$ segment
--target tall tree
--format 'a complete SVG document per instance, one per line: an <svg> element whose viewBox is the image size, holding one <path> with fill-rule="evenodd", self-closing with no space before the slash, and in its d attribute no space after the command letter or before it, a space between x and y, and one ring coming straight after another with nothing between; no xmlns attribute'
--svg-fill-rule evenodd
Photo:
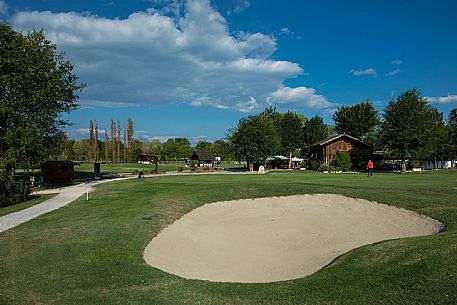
<svg viewBox="0 0 457 305"><path fill-rule="evenodd" d="M99 138L98 140L99 127L98 122L95 122L94 138L94 161L97 162L99 161L99 142L98 144Z"/></svg>
<svg viewBox="0 0 457 305"><path fill-rule="evenodd" d="M94 134L94 125L92 120L90 120L90 124L89 133L90 134L89 141L89 147L88 156L89 162L93 162L94 160L94 155L95 151L94 147L95 143Z"/></svg>
<svg viewBox="0 0 457 305"><path fill-rule="evenodd" d="M126 163L127 161L127 145L128 147L127 140L127 129L125 121L124 120L123 127L123 138L124 142L123 151L123 162Z"/></svg>
<svg viewBox="0 0 457 305"><path fill-rule="evenodd" d="M117 124L117 137L116 135L117 143L117 163L120 163L120 158L121 142L121 137L120 135L121 131L120 122L118 119Z"/></svg>
<svg viewBox="0 0 457 305"><path fill-rule="evenodd" d="M291 162L292 154L295 150L300 148L302 146L303 136L302 130L303 126L307 119L295 113L289 112L284 113L275 115L275 121L278 132L280 139L280 153L289 156L289 168L291 168Z"/></svg>
<svg viewBox="0 0 457 305"><path fill-rule="evenodd" d="M333 119L335 123L335 128L338 133L346 133L355 137L363 139L370 133L375 131L376 126L379 124L379 116L377 111L369 100L350 106L340 106L333 116Z"/></svg>
<svg viewBox="0 0 457 305"><path fill-rule="evenodd" d="M116 153L116 142L117 144L116 135L117 135L116 124L114 120L111 120L111 127L110 131L111 141L111 151L112 163L115 164L117 160Z"/></svg>
<svg viewBox="0 0 457 305"><path fill-rule="evenodd" d="M237 158L240 160L246 160L248 164L249 170L253 171L253 162L266 160L266 158L275 154L279 150L280 142L280 138L276 127L271 117L263 115L256 115L241 119L236 127L229 132L228 138Z"/></svg>
<svg viewBox="0 0 457 305"><path fill-rule="evenodd" d="M380 134L381 139L388 149L398 154L402 160L402 172L406 172L406 164L405 160L410 157L416 157L420 156L423 149L427 145L427 141L433 138L433 129L431 128L436 122L436 109L429 104L421 95L420 91L416 89L411 89L398 96L396 101L391 100L384 111Z"/></svg>
<svg viewBox="0 0 457 305"><path fill-rule="evenodd" d="M105 163L108 163L109 161L109 146L110 146L108 133L105 127L104 129L105 140L104 145L105 161Z"/></svg>
<svg viewBox="0 0 457 305"><path fill-rule="evenodd" d="M448 118L446 127L447 126L449 138L449 150L451 161L452 168L456 167L455 166L455 162L457 157L457 108L453 108L450 112Z"/></svg>
<svg viewBox="0 0 457 305"><path fill-rule="evenodd" d="M129 116L127 126L127 149L130 163L132 156L132 145L134 141L134 125L132 120Z"/></svg>
<svg viewBox="0 0 457 305"><path fill-rule="evenodd" d="M323 119L317 115L307 121L303 127L302 131L303 133L303 139L302 156L308 156L310 151L310 146L315 143L327 138L329 134L329 130L328 126L324 123Z"/></svg>
<svg viewBox="0 0 457 305"><path fill-rule="evenodd" d="M40 163L50 155L50 151L61 141L65 138L62 128L68 125L67 121L62 118L61 114L69 112L77 108L77 92L82 90L85 85L78 83L78 77L73 74L73 65L64 58L63 54L57 52L57 47L44 37L42 32L32 31L25 35L15 31L7 24L0 21L0 171L5 176L12 178L16 167L22 168L26 170L38 167Z"/></svg>

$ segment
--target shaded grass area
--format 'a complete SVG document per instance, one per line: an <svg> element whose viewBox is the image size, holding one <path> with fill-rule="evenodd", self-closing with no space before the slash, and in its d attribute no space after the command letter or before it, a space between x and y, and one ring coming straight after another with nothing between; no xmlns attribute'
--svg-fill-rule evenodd
<svg viewBox="0 0 457 305"><path fill-rule="evenodd" d="M43 194L41 195L31 195L29 200L26 201L21 203L0 208L0 216L19 211L28 208L32 206L43 202L53 197L58 194Z"/></svg>
<svg viewBox="0 0 457 305"><path fill-rule="evenodd" d="M82 198L59 210L42 216L2 234L0 242L0 304L455 304L457 281L457 171L442 171L421 174L401 175L379 175L369 178L364 175L327 175L308 172L273 173L266 175L228 175L159 177L116 182L100 185L87 202ZM264 284L213 283L205 281L181 279L146 265L142 257L143 249L159 231L201 204L224 200L300 194L305 193L337 193L395 205L428 215L446 223L449 231L432 236L387 241L355 249L342 257L329 267L308 277L296 280Z"/></svg>

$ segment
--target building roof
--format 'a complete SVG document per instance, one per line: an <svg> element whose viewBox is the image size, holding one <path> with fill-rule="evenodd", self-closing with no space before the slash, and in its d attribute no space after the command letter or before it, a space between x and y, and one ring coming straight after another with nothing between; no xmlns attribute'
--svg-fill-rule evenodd
<svg viewBox="0 0 457 305"><path fill-rule="evenodd" d="M363 142L359 139L348 134L343 133L345 134L341 134L334 136L332 136L320 141L313 144L310 146L322 146L332 142L340 138L344 137L349 138L353 140L363 144L371 147L372 146Z"/></svg>
<svg viewBox="0 0 457 305"><path fill-rule="evenodd" d="M213 162L215 159L214 153L206 151L194 151L191 157L191 160L208 161L209 161Z"/></svg>

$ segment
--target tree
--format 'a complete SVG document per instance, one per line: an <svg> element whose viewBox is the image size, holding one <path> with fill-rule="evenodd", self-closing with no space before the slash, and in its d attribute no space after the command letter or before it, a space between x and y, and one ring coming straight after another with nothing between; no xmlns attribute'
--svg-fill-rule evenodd
<svg viewBox="0 0 457 305"><path fill-rule="evenodd" d="M253 162L258 161L263 161L268 157L274 155L279 150L280 142L280 138L276 127L273 120L269 116L261 115L256 115L241 119L236 127L229 132L228 139L237 158L246 160L248 164L249 170L253 171Z"/></svg>
<svg viewBox="0 0 457 305"><path fill-rule="evenodd" d="M129 163L131 160L132 148L132 144L134 141L134 127L132 119L129 116L127 126L127 142L123 144L125 145L126 143L129 158L128 159Z"/></svg>
<svg viewBox="0 0 457 305"><path fill-rule="evenodd" d="M303 135L303 139L302 156L308 156L310 152L310 146L315 143L327 138L329 133L328 130L328 126L324 123L323 119L316 115L310 119L306 122L302 129Z"/></svg>
<svg viewBox="0 0 457 305"><path fill-rule="evenodd" d="M448 118L446 126L448 130L449 142L449 152L451 160L452 166L453 169L454 167L455 161L457 157L457 108L455 108L450 111Z"/></svg>
<svg viewBox="0 0 457 305"><path fill-rule="evenodd" d="M99 161L99 155L100 151L99 150L99 142L98 135L99 127L98 122L95 122L95 129L94 136L95 134L94 145L94 161L97 162Z"/></svg>
<svg viewBox="0 0 457 305"><path fill-rule="evenodd" d="M436 109L429 104L421 95L419 90L415 89L411 89L398 96L396 101L391 100L384 111L383 118L381 125L380 136L382 141L388 149L398 154L402 160L402 173L406 172L406 158L420 156L423 151L423 147L427 146L427 141L433 138L433 133L430 128L436 124Z"/></svg>
<svg viewBox="0 0 457 305"><path fill-rule="evenodd" d="M38 167L41 162L49 157L51 151L61 141L65 138L61 129L70 124L60 116L64 113L68 113L77 108L77 92L82 90L85 85L78 83L78 77L72 73L73 66L62 54L56 51L56 46L46 39L41 31L34 31L25 35L15 31L8 25L0 22L0 157L1 173L5 176L12 178L16 167L22 168L26 170Z"/></svg>
<svg viewBox="0 0 457 305"><path fill-rule="evenodd" d="M111 120L111 127L110 131L111 141L111 152L112 162L113 164L116 163L117 159L116 154L116 142L117 144L116 135L117 135L116 124L114 120Z"/></svg>
<svg viewBox="0 0 457 305"><path fill-rule="evenodd" d="M351 169L352 168L352 164L350 154L347 152L337 152L336 157L336 166L340 167L342 169L340 170L346 171Z"/></svg>
<svg viewBox="0 0 457 305"><path fill-rule="evenodd" d="M105 159L105 163L108 163L109 161L109 148L110 146L108 133L105 127L104 129L104 133L105 137L104 146Z"/></svg>
<svg viewBox="0 0 457 305"><path fill-rule="evenodd" d="M368 99L366 102L362 102L351 106L340 106L333 116L333 119L335 123L335 128L338 133L346 133L355 137L361 138L363 140L370 132L374 132L375 128L379 123L379 118L378 111L374 107Z"/></svg>
<svg viewBox="0 0 457 305"><path fill-rule="evenodd" d="M211 151L212 145L210 142L204 141L199 141L195 147L195 150L198 151Z"/></svg>
<svg viewBox="0 0 457 305"><path fill-rule="evenodd" d="M289 168L291 168L291 159L293 151L294 151L302 146L302 142L303 136L302 129L305 121L306 123L306 118L295 113L289 112L285 112L287 113L279 114L274 117L280 140L280 153L289 156Z"/></svg>
<svg viewBox="0 0 457 305"><path fill-rule="evenodd" d="M120 122L118 119L117 124L117 133L116 137L117 143L117 163L120 163L120 159L121 143L121 135L120 137L121 131Z"/></svg>
<svg viewBox="0 0 457 305"><path fill-rule="evenodd" d="M222 139L219 139L214 142L211 147L211 151L217 156L220 156L224 161L229 160L234 160L235 158L234 152L232 150L230 144L226 141Z"/></svg>
<svg viewBox="0 0 457 305"><path fill-rule="evenodd" d="M127 161L127 129L125 121L123 124L123 138L124 142L123 157L123 162L126 163Z"/></svg>
<svg viewBox="0 0 457 305"><path fill-rule="evenodd" d="M88 161L91 162L94 160L94 147L95 143L94 132L94 125L92 120L90 120L90 124L89 133L90 134L89 141L89 142Z"/></svg>
<svg viewBox="0 0 457 305"><path fill-rule="evenodd" d="M163 155L165 156L166 160L182 160L186 158L189 158L192 152L192 151L189 140L186 138L178 138L174 139L169 139L162 145L163 151Z"/></svg>

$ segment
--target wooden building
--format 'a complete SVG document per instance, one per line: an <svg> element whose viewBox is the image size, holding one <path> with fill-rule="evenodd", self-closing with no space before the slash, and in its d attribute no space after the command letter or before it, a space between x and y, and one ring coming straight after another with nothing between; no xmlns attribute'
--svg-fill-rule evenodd
<svg viewBox="0 0 457 305"><path fill-rule="evenodd" d="M58 160L53 161L46 161L41 164L41 169L44 179L45 184L52 185L65 185L72 184L74 180L74 165L76 164L70 161Z"/></svg>
<svg viewBox="0 0 457 305"><path fill-rule="evenodd" d="M372 158L373 152L373 147L352 136L345 134L340 134L321 141L314 144L310 147L311 153L311 159L320 161L327 165L335 165L336 156L338 152L345 152L350 154L352 164L354 168L366 168L366 164L364 165L368 160Z"/></svg>
<svg viewBox="0 0 457 305"><path fill-rule="evenodd" d="M215 158L214 154L212 152L202 151L194 151L191 157L192 162L193 161L196 161L198 167L203 166L207 166L212 167L214 166Z"/></svg>

